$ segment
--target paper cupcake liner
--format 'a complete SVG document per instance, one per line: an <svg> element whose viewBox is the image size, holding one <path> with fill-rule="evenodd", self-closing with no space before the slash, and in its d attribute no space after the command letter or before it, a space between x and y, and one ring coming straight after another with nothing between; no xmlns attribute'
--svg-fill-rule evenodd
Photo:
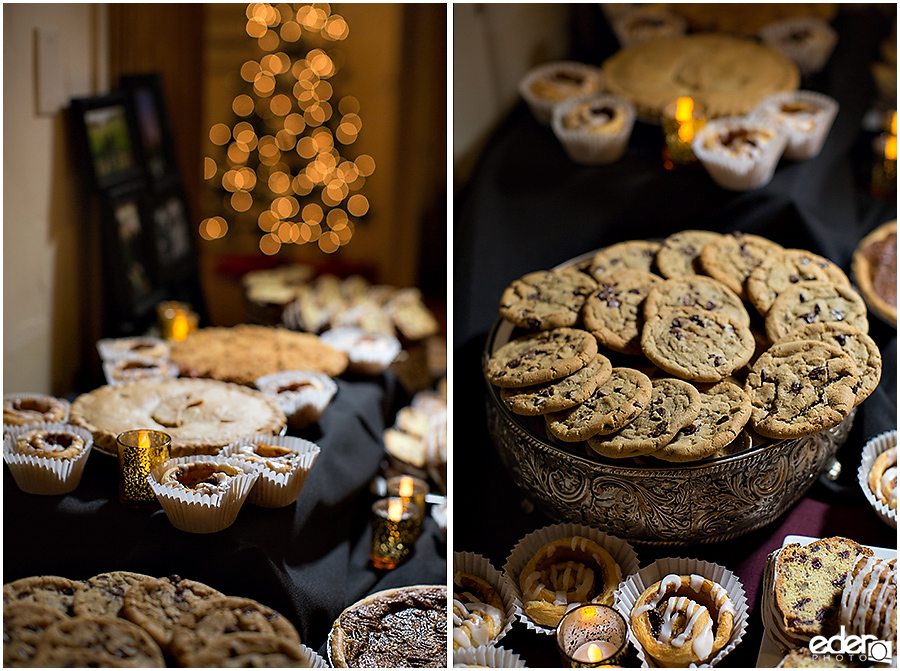
<svg viewBox="0 0 900 671"><path fill-rule="evenodd" d="M623 581L630 575L637 572L639 566L636 552L629 543L587 525L568 523L560 523L544 527L528 534L515 545L503 568L504 577L509 583L520 605L525 602L519 584L519 576L532 557L545 545L557 539L573 536L582 536L594 541L608 552L620 567ZM517 616L530 630L547 635L555 635L555 629L532 622L525 612L523 606L517 606Z"/></svg>
<svg viewBox="0 0 900 671"><path fill-rule="evenodd" d="M838 34L826 21L812 17L797 17L782 20L768 24L760 29L760 37L766 45L778 51L794 62L803 77L818 73L825 65L838 41ZM807 31L819 38L814 41L798 42L787 39L792 33Z"/></svg>
<svg viewBox="0 0 900 671"><path fill-rule="evenodd" d="M584 99L568 100L555 106L552 113L552 129L563 146L570 159L577 163L589 165L607 164L617 161L624 154L629 141L636 117L635 107L631 102L617 95L607 94ZM567 129L564 124L565 116L581 103L604 104L624 110L625 116L623 126L619 132L612 134L594 133L581 129Z"/></svg>
<svg viewBox="0 0 900 671"><path fill-rule="evenodd" d="M377 375L386 371L402 349L400 341L394 336L383 334L373 334L367 333L360 328L348 326L330 329L321 334L320 339L326 344L347 354L349 361L348 369L353 372L365 375Z"/></svg>
<svg viewBox="0 0 900 671"><path fill-rule="evenodd" d="M51 402L60 406L64 412L63 416L52 421L64 423L68 422L71 405L69 401L46 394L30 393L9 393L3 395L4 403L8 401L23 400L33 400L38 401ZM37 424L47 423L45 419L23 424L8 424L4 423L3 428L4 436L9 432L24 426L33 426Z"/></svg>
<svg viewBox="0 0 900 671"><path fill-rule="evenodd" d="M233 523L250 490L258 478L258 472L252 469L248 470L244 461L220 456L196 455L170 459L151 470L146 478L171 523L178 529L193 533L212 533L226 528ZM226 492L207 495L180 490L170 485L160 483L159 479L165 470L172 466L192 462L205 462L224 463L241 469L245 473L231 478Z"/></svg>
<svg viewBox="0 0 900 671"><path fill-rule="evenodd" d="M246 500L261 507L276 508L287 506L297 500L313 465L320 452L320 447L314 443L297 437L283 436L274 437L265 433L240 438L220 450L219 455L232 458L256 470L260 474ZM261 464L247 461L236 454L241 446L257 442L284 447L300 455L299 459L295 461L289 471L282 473L275 472Z"/></svg>
<svg viewBox="0 0 900 671"><path fill-rule="evenodd" d="M306 657L309 664L309 668L331 668L328 661L311 648L303 644L300 644L300 650Z"/></svg>
<svg viewBox="0 0 900 671"><path fill-rule="evenodd" d="M138 336L140 337L110 338L98 340L96 346L100 357L103 361L114 360L124 357L136 355L152 358L169 359L170 347L165 341L159 338L147 336ZM129 346L133 343L140 343L152 346L153 350L143 349L136 351Z"/></svg>
<svg viewBox="0 0 900 671"><path fill-rule="evenodd" d="M107 383L112 386L124 384L135 380L154 379L166 379L178 377L180 373L178 365L164 359L134 355L126 355L118 358L105 360L102 366ZM134 374L121 373L117 376L122 366L130 363L140 364L153 367L136 369Z"/></svg>
<svg viewBox="0 0 900 671"><path fill-rule="evenodd" d="M878 435L868 441L863 448L862 452L861 463L858 469L858 481L864 495L879 517L887 524L896 529L897 525L897 511L878 499L870 488L868 482L868 477L876 459L880 454L897 445L898 434L896 429Z"/></svg>
<svg viewBox="0 0 900 671"><path fill-rule="evenodd" d="M79 483L93 444L92 434L83 428L61 422L39 423L15 427L4 435L3 455L19 489L29 494L48 495L64 494L73 491ZM17 437L35 430L42 430L74 433L84 440L85 447L75 458L66 460L18 454L14 453Z"/></svg>
<svg viewBox="0 0 900 671"><path fill-rule="evenodd" d="M729 570L719 565L695 559L677 558L661 558L627 578L616 593L616 607L629 624L628 636L630 641L635 648L642 667L658 667L659 665L646 653L631 628L630 615L637 600L646 589L669 574L684 575L700 575L717 583L725 589L735 608L732 634L727 644L708 662L699 666L708 667L717 665L740 643L747 629L748 607L744 590L739 578Z"/></svg>
<svg viewBox="0 0 900 671"><path fill-rule="evenodd" d="M469 666L481 666L491 668L527 668L525 662L518 655L507 649L487 646L462 649L453 652L453 665L457 667L462 665Z"/></svg>
<svg viewBox="0 0 900 671"><path fill-rule="evenodd" d="M687 21L681 16L672 12L651 9L638 8L627 11L617 17L610 23L621 47L625 48L659 40L671 39L683 36L687 30ZM642 21L653 18L658 25L644 29L632 29L633 23ZM658 24L661 20L662 24Z"/></svg>
<svg viewBox="0 0 900 671"><path fill-rule="evenodd" d="M699 130L692 143L692 150L713 180L720 186L729 190L744 191L762 187L772 180L777 163L783 152L786 142L786 136L773 124L765 123L747 118L730 117L712 120ZM705 144L708 137L730 127L736 127L752 129L762 128L774 132L775 136L768 142L760 156L755 158L732 156L716 149L706 149Z"/></svg>
<svg viewBox="0 0 900 671"><path fill-rule="evenodd" d="M532 86L535 81L547 74L557 71L569 72L595 79L596 83L595 89L566 99L583 99L595 96L603 90L602 74L599 69L586 64L573 61L555 61L542 64L528 72L519 84L519 93L527 103L532 113L540 123L547 125L551 123L553 108L562 101L546 99L534 93Z"/></svg>
<svg viewBox="0 0 900 671"><path fill-rule="evenodd" d="M288 418L289 425L294 429L302 430L318 422L338 390L337 384L328 376L318 372L294 370L295 371L283 371L262 376L255 380L255 386L263 393L273 399ZM280 387L294 383L317 382L320 388L310 387L294 392L277 392Z"/></svg>
<svg viewBox="0 0 900 671"><path fill-rule="evenodd" d="M769 122L777 125L786 138L786 144L783 155L788 160L807 160L819 154L839 109L839 105L833 98L811 91L797 91L792 93L783 93L767 97L750 113L749 118ZM811 131L805 131L779 119L777 115L777 108L782 102L804 101L817 105L821 110L814 116L815 126Z"/></svg>
<svg viewBox="0 0 900 671"><path fill-rule="evenodd" d="M479 554L467 552L454 552L453 571L454 579L457 574L462 573L476 576L484 580L497 590L505 606L503 622L503 626L496 638L489 642L488 646L496 645L508 632L512 627L522 609L522 602L508 581L504 579L503 574L494 567L487 558ZM485 646L471 646L467 649L477 649Z"/></svg>

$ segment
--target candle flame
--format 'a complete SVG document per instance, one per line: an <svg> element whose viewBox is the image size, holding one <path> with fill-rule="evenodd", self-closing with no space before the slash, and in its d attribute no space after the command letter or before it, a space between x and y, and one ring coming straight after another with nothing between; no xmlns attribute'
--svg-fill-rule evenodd
<svg viewBox="0 0 900 671"><path fill-rule="evenodd" d="M888 138L885 145L884 155L887 160L897 160L897 139L896 134Z"/></svg>
<svg viewBox="0 0 900 671"><path fill-rule="evenodd" d="M587 656L589 662L597 662L603 660L603 655L599 647L595 643L591 643L587 650Z"/></svg>
<svg viewBox="0 0 900 671"><path fill-rule="evenodd" d="M413 477L405 476L401 478L399 485L399 493L400 497L407 498L413 497L414 489L414 482Z"/></svg>
<svg viewBox="0 0 900 671"><path fill-rule="evenodd" d="M149 434L145 432L140 432L138 435L138 447L143 450L146 450L150 448L150 441Z"/></svg>
<svg viewBox="0 0 900 671"><path fill-rule="evenodd" d="M890 126L890 131L895 137L897 134L897 112L895 111L892 116L891 127Z"/></svg>
<svg viewBox="0 0 900 671"><path fill-rule="evenodd" d="M681 97L676 100L676 106L675 119L679 122L687 122L691 121L693 115L694 103L690 97Z"/></svg>
<svg viewBox="0 0 900 671"><path fill-rule="evenodd" d="M581 611L581 619L591 619L597 617L597 609L594 607L584 607Z"/></svg>
<svg viewBox="0 0 900 671"><path fill-rule="evenodd" d="M189 327L187 317L183 314L177 314L174 319L172 325L172 336L174 340L181 342L185 340L188 334Z"/></svg>
<svg viewBox="0 0 900 671"><path fill-rule="evenodd" d="M690 121L686 121L679 126L678 131L678 135L681 140L686 143L690 143L693 138L694 134L694 124Z"/></svg>
<svg viewBox="0 0 900 671"><path fill-rule="evenodd" d="M400 499L390 500L388 507L388 519L392 521L401 521L403 516L403 503Z"/></svg>

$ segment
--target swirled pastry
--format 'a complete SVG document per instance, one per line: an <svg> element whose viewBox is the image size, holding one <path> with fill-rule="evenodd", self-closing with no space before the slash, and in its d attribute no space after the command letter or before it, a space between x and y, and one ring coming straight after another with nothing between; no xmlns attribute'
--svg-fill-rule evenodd
<svg viewBox="0 0 900 671"><path fill-rule="evenodd" d="M555 540L543 546L532 558L521 573L519 579L526 614L534 623L555 628L571 604L592 603L612 605L615 591L622 579L621 569L611 555L595 541L584 537L574 536Z"/></svg>
<svg viewBox="0 0 900 671"><path fill-rule="evenodd" d="M635 603L630 619L633 632L647 653L663 666L685 666L707 662L728 642L733 631L735 608L724 587L709 579L695 574L687 576L670 574L644 591Z"/></svg>
<svg viewBox="0 0 900 671"><path fill-rule="evenodd" d="M869 473L868 480L869 487L877 499L884 504L895 510L897 509L897 450L896 446L880 454L876 459Z"/></svg>
<svg viewBox="0 0 900 671"><path fill-rule="evenodd" d="M502 630L505 610L503 602L499 594L486 580L470 574L457 573L454 579L453 612L453 650L488 645L497 638Z"/></svg>
<svg viewBox="0 0 900 671"><path fill-rule="evenodd" d="M85 440L73 432L58 430L34 430L25 433L18 437L14 449L16 453L20 454L59 460L67 460L76 458L85 449Z"/></svg>
<svg viewBox="0 0 900 671"><path fill-rule="evenodd" d="M243 473L241 469L225 463L199 461L174 465L167 469L160 478L160 482L165 485L170 485L176 489L203 495L213 495L227 490L230 479Z"/></svg>

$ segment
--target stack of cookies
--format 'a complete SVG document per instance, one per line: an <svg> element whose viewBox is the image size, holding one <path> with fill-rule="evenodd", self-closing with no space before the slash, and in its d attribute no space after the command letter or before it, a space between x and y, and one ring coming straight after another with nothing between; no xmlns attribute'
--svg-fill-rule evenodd
<svg viewBox="0 0 900 671"><path fill-rule="evenodd" d="M485 374L511 412L526 416L542 416L547 437L566 443L586 443L588 454L618 459L649 456L666 461L687 462L733 453L739 446L761 442L760 438L783 439L806 436L837 425L874 390L881 376L881 356L868 334L866 306L841 269L823 257L804 250L783 248L770 240L752 234L682 231L660 242L631 240L603 249L586 262L556 270L532 272L515 281L503 292L499 315L525 332L496 350L485 365Z"/></svg>

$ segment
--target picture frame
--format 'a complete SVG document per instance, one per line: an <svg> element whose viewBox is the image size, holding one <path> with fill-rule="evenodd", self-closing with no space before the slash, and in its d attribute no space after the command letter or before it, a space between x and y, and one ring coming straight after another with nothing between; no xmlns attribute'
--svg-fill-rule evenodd
<svg viewBox="0 0 900 671"><path fill-rule="evenodd" d="M148 226L153 259L152 270L157 285L162 286L179 280L189 273L196 271L196 256L190 221L190 213L185 196L181 188L177 186L172 186L147 195L144 202L144 209Z"/></svg>
<svg viewBox="0 0 900 671"><path fill-rule="evenodd" d="M120 76L119 87L128 99L137 139L137 149L138 159L145 174L153 185L158 186L171 184L179 181L177 158L174 151L175 146L164 97L161 76L157 73L139 73Z"/></svg>
<svg viewBox="0 0 900 671"><path fill-rule="evenodd" d="M136 150L134 128L128 99L124 94L116 92L97 97L72 99L70 108L74 139L81 160L89 170L91 187L103 191L125 184L141 177L142 170Z"/></svg>

